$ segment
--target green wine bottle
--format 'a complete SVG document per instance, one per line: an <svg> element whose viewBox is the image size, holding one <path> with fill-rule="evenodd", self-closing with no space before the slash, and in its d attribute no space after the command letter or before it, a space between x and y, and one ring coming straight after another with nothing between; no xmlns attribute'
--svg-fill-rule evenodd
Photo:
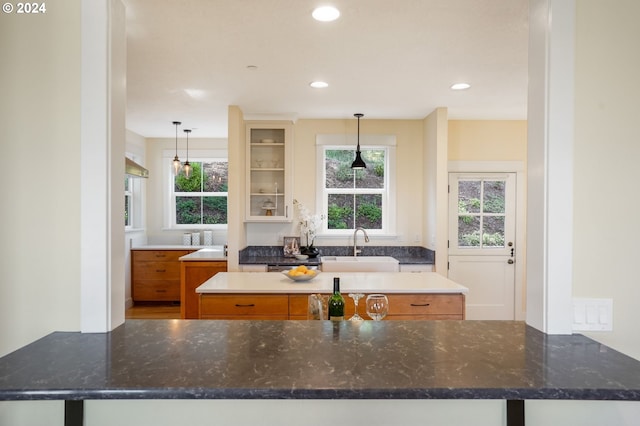
<svg viewBox="0 0 640 426"><path fill-rule="evenodd" d="M333 284L333 292L332 296L328 299L328 318L335 321L344 319L344 314L345 302L343 297L340 293L340 281L339 277L334 277Z"/></svg>

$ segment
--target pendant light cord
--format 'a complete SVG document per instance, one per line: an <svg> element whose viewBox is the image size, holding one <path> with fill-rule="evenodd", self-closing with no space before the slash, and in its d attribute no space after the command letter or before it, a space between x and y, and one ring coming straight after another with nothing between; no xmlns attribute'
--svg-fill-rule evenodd
<svg viewBox="0 0 640 426"><path fill-rule="evenodd" d="M178 157L177 147L178 145L178 127L181 123L182 122L174 121L173 123L175 126L176 137L175 140L175 155L177 159Z"/></svg>

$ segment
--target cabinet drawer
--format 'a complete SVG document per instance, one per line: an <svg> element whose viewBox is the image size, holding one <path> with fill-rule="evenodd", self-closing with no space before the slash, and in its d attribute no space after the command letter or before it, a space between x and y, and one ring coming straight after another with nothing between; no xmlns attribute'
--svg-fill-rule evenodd
<svg viewBox="0 0 640 426"><path fill-rule="evenodd" d="M288 295L218 295L206 294L201 296L200 301L200 317L205 318L212 315L235 316L281 316L288 317L289 311Z"/></svg>
<svg viewBox="0 0 640 426"><path fill-rule="evenodd" d="M408 294L404 295L396 294L387 295L389 300L389 316L402 315L414 316L435 315L463 315L464 311L464 300L462 295L452 294Z"/></svg>
<svg viewBox="0 0 640 426"><path fill-rule="evenodd" d="M133 274L136 280L171 279L180 279L180 262L154 261L146 261L144 262L135 262L133 268Z"/></svg>
<svg viewBox="0 0 640 426"><path fill-rule="evenodd" d="M192 250L134 250L133 253L133 261L173 261L178 262L179 258L194 251Z"/></svg>
<svg viewBox="0 0 640 426"><path fill-rule="evenodd" d="M136 280L132 289L132 293L134 300L141 301L180 301L180 282L175 280Z"/></svg>

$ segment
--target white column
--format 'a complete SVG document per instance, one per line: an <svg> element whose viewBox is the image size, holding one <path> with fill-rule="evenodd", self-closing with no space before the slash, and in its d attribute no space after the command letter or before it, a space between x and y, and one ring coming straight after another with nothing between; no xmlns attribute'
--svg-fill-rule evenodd
<svg viewBox="0 0 640 426"><path fill-rule="evenodd" d="M124 178L126 49L124 8L119 0L82 0L82 12L81 109L81 242L81 332L107 332L124 321L124 185Z"/></svg>
<svg viewBox="0 0 640 426"><path fill-rule="evenodd" d="M530 0L530 22L528 117L528 193L527 226L527 323L549 334L571 334L572 316L573 162L574 118L574 48L575 6L574 0Z"/></svg>

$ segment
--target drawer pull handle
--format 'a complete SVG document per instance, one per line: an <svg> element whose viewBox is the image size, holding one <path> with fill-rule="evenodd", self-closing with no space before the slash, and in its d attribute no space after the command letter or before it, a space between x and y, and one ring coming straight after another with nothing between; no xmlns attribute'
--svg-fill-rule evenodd
<svg viewBox="0 0 640 426"><path fill-rule="evenodd" d="M158 258L165 257L167 256L164 254L157 254L154 256Z"/></svg>
<svg viewBox="0 0 640 426"><path fill-rule="evenodd" d="M426 307L430 306L430 303L420 304L411 303L410 305L416 307Z"/></svg>
<svg viewBox="0 0 640 426"><path fill-rule="evenodd" d="M166 272L166 269L156 269L156 272Z"/></svg>
<svg viewBox="0 0 640 426"><path fill-rule="evenodd" d="M161 293L165 293L168 291L164 289L157 289L156 292Z"/></svg>
<svg viewBox="0 0 640 426"><path fill-rule="evenodd" d="M235 304L236 307L253 307L256 305L254 304Z"/></svg>

